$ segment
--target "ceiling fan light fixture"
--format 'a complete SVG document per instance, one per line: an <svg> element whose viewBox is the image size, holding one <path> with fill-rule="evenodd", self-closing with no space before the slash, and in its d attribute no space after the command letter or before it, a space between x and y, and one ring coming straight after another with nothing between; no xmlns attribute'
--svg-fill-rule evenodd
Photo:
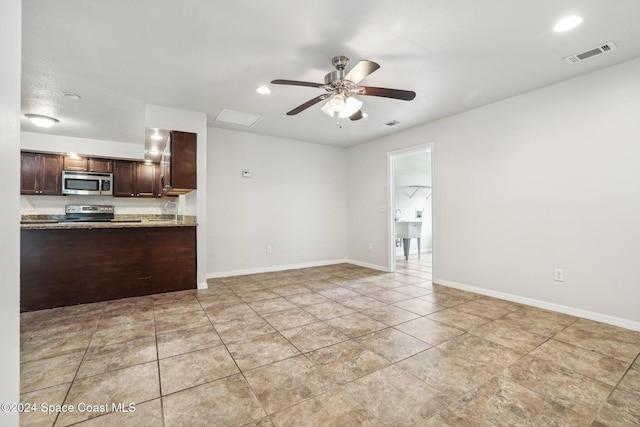
<svg viewBox="0 0 640 427"><path fill-rule="evenodd" d="M25 117L29 119L33 124L39 127L46 128L51 127L60 121L55 118L47 116L35 114L25 114Z"/></svg>
<svg viewBox="0 0 640 427"><path fill-rule="evenodd" d="M333 117L335 113L339 113L345 108L346 104L344 95L336 94L327 101L321 109L324 113L331 117Z"/></svg>
<svg viewBox="0 0 640 427"><path fill-rule="evenodd" d="M363 103L357 99L353 97L348 97L345 102L345 106L338 114L339 118L347 118L359 111Z"/></svg>

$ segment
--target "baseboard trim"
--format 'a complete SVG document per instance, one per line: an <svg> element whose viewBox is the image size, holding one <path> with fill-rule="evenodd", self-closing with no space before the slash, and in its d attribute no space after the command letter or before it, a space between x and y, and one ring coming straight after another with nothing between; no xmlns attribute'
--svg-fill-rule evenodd
<svg viewBox="0 0 640 427"><path fill-rule="evenodd" d="M205 280L205 282L201 282L197 283L197 289L208 289L208 285Z"/></svg>
<svg viewBox="0 0 640 427"><path fill-rule="evenodd" d="M382 266L368 263L365 263L360 261L348 259L345 262L358 266L368 268L385 272L389 272L389 270L386 266Z"/></svg>
<svg viewBox="0 0 640 427"><path fill-rule="evenodd" d="M344 259L338 259L336 260L331 260L294 264L283 265L263 267L247 269L234 270L217 272L207 273L207 279L219 278L243 275L255 274L273 272L288 270L323 266L340 264L345 263L351 263L351 261Z"/></svg>
<svg viewBox="0 0 640 427"><path fill-rule="evenodd" d="M511 294L478 287L470 285L454 282L439 278L433 278L433 283L449 287L493 297L526 305L558 312L574 316L605 323L636 331L640 331L640 322L603 314L549 302Z"/></svg>

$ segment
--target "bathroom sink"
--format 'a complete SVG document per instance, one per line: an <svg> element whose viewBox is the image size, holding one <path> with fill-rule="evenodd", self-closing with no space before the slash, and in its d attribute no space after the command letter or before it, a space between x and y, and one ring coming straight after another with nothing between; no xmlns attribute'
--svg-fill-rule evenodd
<svg viewBox="0 0 640 427"><path fill-rule="evenodd" d="M395 224L395 232L396 238L401 238L405 239L414 238L421 238L421 233L422 221L396 221Z"/></svg>

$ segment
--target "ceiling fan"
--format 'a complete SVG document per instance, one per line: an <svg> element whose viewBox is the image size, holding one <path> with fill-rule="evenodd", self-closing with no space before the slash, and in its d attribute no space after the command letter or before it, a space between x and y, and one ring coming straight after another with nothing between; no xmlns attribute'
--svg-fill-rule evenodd
<svg viewBox="0 0 640 427"><path fill-rule="evenodd" d="M380 68L379 64L368 60L361 60L347 72L344 71L349 64L349 59L344 56L337 56L332 59L332 64L337 69L324 76L324 84L300 81L277 79L270 83L276 84L313 87L326 90L326 92L308 101L288 112L287 115L295 115L324 100L329 99L320 110L332 117L344 118L348 117L353 121L364 117L361 110L362 102L352 95L361 95L383 97L409 101L414 99L416 94L412 91L366 86L359 86L358 83L375 71Z"/></svg>

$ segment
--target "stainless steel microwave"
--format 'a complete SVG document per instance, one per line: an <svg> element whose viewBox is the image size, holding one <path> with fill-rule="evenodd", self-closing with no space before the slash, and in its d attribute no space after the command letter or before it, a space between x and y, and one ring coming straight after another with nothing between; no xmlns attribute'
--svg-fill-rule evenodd
<svg viewBox="0 0 640 427"><path fill-rule="evenodd" d="M79 172L69 171L63 171L62 176L62 193L72 195L113 195L113 174L109 173Z"/></svg>

